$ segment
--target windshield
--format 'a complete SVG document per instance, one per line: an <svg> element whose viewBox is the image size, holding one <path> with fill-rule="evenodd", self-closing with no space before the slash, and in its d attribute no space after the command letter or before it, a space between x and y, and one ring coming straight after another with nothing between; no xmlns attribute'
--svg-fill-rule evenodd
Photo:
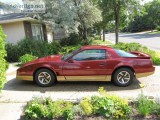
<svg viewBox="0 0 160 120"><path fill-rule="evenodd" d="M76 50L70 53L63 56L62 59L62 60L66 60L73 55L78 51L80 51L78 50L80 49Z"/></svg>
<svg viewBox="0 0 160 120"><path fill-rule="evenodd" d="M116 52L116 53L122 57L138 57L136 55L126 52L122 50L114 49Z"/></svg>

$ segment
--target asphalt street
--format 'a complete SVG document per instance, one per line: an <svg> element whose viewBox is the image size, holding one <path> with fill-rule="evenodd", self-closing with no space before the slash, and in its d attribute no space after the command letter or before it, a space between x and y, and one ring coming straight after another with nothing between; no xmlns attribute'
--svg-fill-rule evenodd
<svg viewBox="0 0 160 120"><path fill-rule="evenodd" d="M119 42L124 42L128 43L132 42L136 42L148 47L149 48L153 50L160 50L160 34L149 34L149 32L142 32L140 33L120 33L119 36ZM110 41L115 42L115 33L108 33L110 34L106 34L106 40L112 40Z"/></svg>

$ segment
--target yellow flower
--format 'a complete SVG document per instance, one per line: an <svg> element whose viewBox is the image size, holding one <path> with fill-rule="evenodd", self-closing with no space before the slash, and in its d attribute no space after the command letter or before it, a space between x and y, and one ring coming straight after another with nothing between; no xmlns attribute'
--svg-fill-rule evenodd
<svg viewBox="0 0 160 120"><path fill-rule="evenodd" d="M145 87L145 84L141 83L142 84L139 84L141 88Z"/></svg>

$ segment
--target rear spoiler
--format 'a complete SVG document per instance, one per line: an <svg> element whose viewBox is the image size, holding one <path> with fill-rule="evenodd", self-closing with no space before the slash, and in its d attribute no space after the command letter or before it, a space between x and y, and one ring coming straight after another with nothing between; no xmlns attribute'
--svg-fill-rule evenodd
<svg viewBox="0 0 160 120"><path fill-rule="evenodd" d="M139 57L142 57L145 58L143 57L147 58L151 58L151 56L145 53L136 51L132 51L134 52L130 52L130 53L135 55Z"/></svg>

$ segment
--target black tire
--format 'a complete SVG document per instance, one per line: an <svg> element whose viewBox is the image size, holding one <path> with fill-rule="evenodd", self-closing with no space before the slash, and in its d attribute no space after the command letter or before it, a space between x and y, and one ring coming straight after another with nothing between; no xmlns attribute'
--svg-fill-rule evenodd
<svg viewBox="0 0 160 120"><path fill-rule="evenodd" d="M121 87L125 87L131 84L135 77L133 71L131 69L127 68L121 68L117 70L116 70L113 75L113 80L114 84Z"/></svg>
<svg viewBox="0 0 160 120"><path fill-rule="evenodd" d="M35 74L34 79L37 85L41 87L49 87L53 85L56 81L56 77L51 70L45 69L42 69L38 70Z"/></svg>

